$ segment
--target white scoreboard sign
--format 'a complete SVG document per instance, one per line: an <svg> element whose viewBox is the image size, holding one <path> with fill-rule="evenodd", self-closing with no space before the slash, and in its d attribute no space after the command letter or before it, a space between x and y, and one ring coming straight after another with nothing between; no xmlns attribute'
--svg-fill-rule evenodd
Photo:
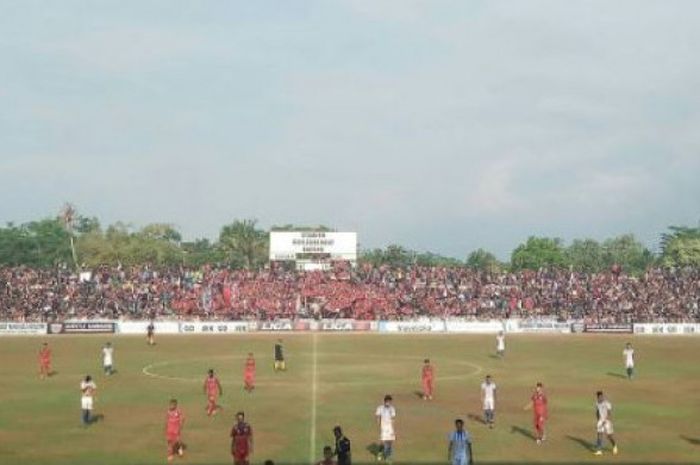
<svg viewBox="0 0 700 465"><path fill-rule="evenodd" d="M301 260L316 257L332 260L347 261L357 261L357 233L351 232L271 232L269 256L271 261L290 260Z"/></svg>

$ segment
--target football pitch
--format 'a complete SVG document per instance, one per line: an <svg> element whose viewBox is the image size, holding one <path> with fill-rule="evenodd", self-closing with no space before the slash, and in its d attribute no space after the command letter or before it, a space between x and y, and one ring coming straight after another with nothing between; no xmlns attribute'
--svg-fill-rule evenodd
<svg viewBox="0 0 700 465"><path fill-rule="evenodd" d="M254 465L270 458L278 464L308 464L320 460L323 446L332 444L332 428L339 423L352 442L353 464L375 463L373 452L379 436L373 413L385 394L392 394L397 412L396 425L395 464L447 463L447 439L455 418L463 418L474 440L475 463L657 463L698 463L700 459L700 369L698 365L700 337L643 337L608 335L510 335L505 359L494 356L495 338L489 335L253 334L224 336L157 336L157 346L148 347L144 337L111 335L35 337L7 337L0 339L0 464L116 464L145 465L165 463L164 420L169 398L176 397L186 418L183 439L189 449L178 464L231 464L229 432L235 412L242 409L253 429L255 442ZM613 421L621 454L612 456L608 444L603 458L591 455L595 436L595 392L603 389L613 406ZM539 446L533 441L532 412L524 410L535 382L542 381L549 399L550 418L546 442ZM481 424L480 385L485 374L491 374L498 387L495 430ZM100 420L86 428L81 425L79 383L87 373L92 375L98 387L94 410ZM223 384L222 413L212 418L206 416L203 383L208 368L214 368ZM420 369L426 356L435 364L437 377L434 401L420 400ZM44 339L52 346L54 377L38 380L37 350ZM254 352L257 362L257 387L251 395L243 391L243 363L248 352ZM630 382L624 376L622 348L628 339L635 345L638 377ZM102 374L100 347L108 340L115 346L115 375L108 377ZM284 340L288 370L277 374L272 370L273 344L281 336Z"/></svg>

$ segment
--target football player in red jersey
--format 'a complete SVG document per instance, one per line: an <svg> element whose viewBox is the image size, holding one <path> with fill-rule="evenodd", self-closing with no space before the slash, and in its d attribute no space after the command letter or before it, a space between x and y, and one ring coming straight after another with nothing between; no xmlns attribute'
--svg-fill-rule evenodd
<svg viewBox="0 0 700 465"><path fill-rule="evenodd" d="M218 378L215 376L213 368L208 370L208 375L205 379L204 386L204 391L207 397L207 404L206 411L208 416L216 415L221 408L217 403L218 397L224 393Z"/></svg>
<svg viewBox="0 0 700 465"><path fill-rule="evenodd" d="M534 420L534 426L536 433L536 440L537 444L541 444L546 439L545 430L545 424L548 417L548 407L547 409L548 399L544 392L542 383L538 382L534 391L531 397L530 402L526 405L526 409L532 408L534 413L533 422Z"/></svg>
<svg viewBox="0 0 700 465"><path fill-rule="evenodd" d="M421 376L422 380L423 392L423 400L433 400L434 376L434 368L429 359L425 359L423 364Z"/></svg>
<svg viewBox="0 0 700 465"><path fill-rule="evenodd" d="M166 415L166 423L165 432L167 444L167 461L171 463L176 455L180 456L184 456L184 445L181 440L182 427L184 426L184 416L178 407L178 403L176 399L170 399L169 408Z"/></svg>
<svg viewBox="0 0 700 465"><path fill-rule="evenodd" d="M241 411L236 414L236 422L233 426L230 435L232 439L231 449L233 457L233 461L234 465L249 465L249 458L253 453L253 434L252 429L249 424L244 421L245 417L245 413Z"/></svg>
<svg viewBox="0 0 700 465"><path fill-rule="evenodd" d="M245 363L244 376L244 389L250 393L254 390L255 386L256 363L254 358L253 353L249 353Z"/></svg>
<svg viewBox="0 0 700 465"><path fill-rule="evenodd" d="M44 342L39 352L38 358L39 364L39 373L41 379L51 376L51 350L49 347L47 342Z"/></svg>

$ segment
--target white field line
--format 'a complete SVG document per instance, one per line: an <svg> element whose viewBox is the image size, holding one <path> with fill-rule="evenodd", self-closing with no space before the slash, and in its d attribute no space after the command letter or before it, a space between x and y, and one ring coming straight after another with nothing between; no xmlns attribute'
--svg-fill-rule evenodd
<svg viewBox="0 0 700 465"><path fill-rule="evenodd" d="M141 371L145 376L166 381L172 381L200 383L205 375L204 370L201 377L183 377L164 375L153 371L158 368L185 363L216 360L242 360L246 357L239 355L230 355L205 358L176 359L156 362L144 366ZM437 376L435 381L458 381L473 377L483 372L483 367L477 364L457 359L441 359L444 361L472 368L472 371L457 375ZM388 380L364 381L326 381L326 384L335 386L370 385L386 385ZM273 379L259 379L260 383L271 386L294 386L300 384L292 381L288 382ZM419 365L424 356L401 356L395 355L390 359L409 360L415 360ZM404 379L397 379L393 382L404 384L413 384L418 382L416 376ZM235 384L239 382L239 377L220 377L222 382ZM313 367L317 367L317 357L312 353L299 353L295 355L311 355ZM326 353L327 356L355 356L355 354L345 353ZM380 355L366 354L364 358L376 358L387 359L386 355ZM316 376L316 368L312 374Z"/></svg>
<svg viewBox="0 0 700 465"><path fill-rule="evenodd" d="M312 343L313 347L312 356L312 363L311 410L310 440L309 463L314 463L316 451L316 438L317 416L317 391L318 387L317 372L317 335L315 332L312 336Z"/></svg>

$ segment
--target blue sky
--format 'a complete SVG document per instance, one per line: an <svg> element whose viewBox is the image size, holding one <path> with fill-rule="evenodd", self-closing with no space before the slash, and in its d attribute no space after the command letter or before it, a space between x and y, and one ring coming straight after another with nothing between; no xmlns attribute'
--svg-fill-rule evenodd
<svg viewBox="0 0 700 465"><path fill-rule="evenodd" d="M529 235L602 238L632 231L651 247L668 224L696 224L700 218L700 55L700 1L413 1L409 0L243 1L0 1L0 197L0 221L21 222L56 213L65 200L106 223L121 220L138 225L156 221L176 224L187 238L217 235L219 226L236 218L257 218L261 224L327 224L343 230L357 230L365 247L395 243L461 257L481 246L503 257Z"/></svg>

